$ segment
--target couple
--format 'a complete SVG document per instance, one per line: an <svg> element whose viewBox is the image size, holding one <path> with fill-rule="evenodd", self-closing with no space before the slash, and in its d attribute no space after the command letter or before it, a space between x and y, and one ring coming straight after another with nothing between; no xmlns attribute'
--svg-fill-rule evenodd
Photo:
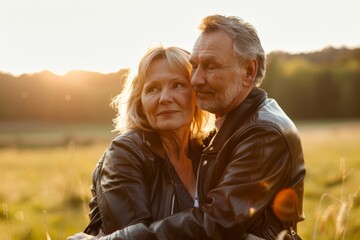
<svg viewBox="0 0 360 240"><path fill-rule="evenodd" d="M255 30L252 25L239 18L214 15L203 18L200 28L201 32L191 54L176 47L150 49L139 63L137 75L128 79L128 85L115 100L118 113L116 129L124 132L112 142L94 171L92 191L94 196L90 203L90 223L84 232L71 236L68 240L83 239L275 239L279 236L283 239L300 239L295 232L297 223L303 220L302 206L305 169L301 144L296 127L281 109L259 86L265 74L265 54ZM209 120L207 112L213 113L216 117L214 130L207 134L204 129ZM125 105L124 116L121 110Z"/></svg>

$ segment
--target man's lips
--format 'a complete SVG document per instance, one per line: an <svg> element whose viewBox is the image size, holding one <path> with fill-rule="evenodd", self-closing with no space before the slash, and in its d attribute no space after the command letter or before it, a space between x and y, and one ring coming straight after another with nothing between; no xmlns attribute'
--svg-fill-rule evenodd
<svg viewBox="0 0 360 240"><path fill-rule="evenodd" d="M214 95L214 91L206 90L195 90L197 96L203 96L210 95Z"/></svg>

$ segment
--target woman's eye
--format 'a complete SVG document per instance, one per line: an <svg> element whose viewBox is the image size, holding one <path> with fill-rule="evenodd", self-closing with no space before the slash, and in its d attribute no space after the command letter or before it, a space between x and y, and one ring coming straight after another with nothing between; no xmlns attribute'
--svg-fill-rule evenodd
<svg viewBox="0 0 360 240"><path fill-rule="evenodd" d="M147 87L145 91L146 93L150 93L159 91L159 88L157 87L151 86L153 87Z"/></svg>
<svg viewBox="0 0 360 240"><path fill-rule="evenodd" d="M159 88L157 87L153 87L152 89L151 87L151 92L155 92L159 91Z"/></svg>

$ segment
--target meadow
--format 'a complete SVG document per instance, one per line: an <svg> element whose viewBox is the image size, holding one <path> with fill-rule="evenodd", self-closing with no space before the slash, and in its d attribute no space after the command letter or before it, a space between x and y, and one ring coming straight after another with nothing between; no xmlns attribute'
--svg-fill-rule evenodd
<svg viewBox="0 0 360 240"><path fill-rule="evenodd" d="M87 213L90 194L91 175L96 163L104 151L110 141L116 134L111 132L111 126L93 125L49 125L29 123L25 124L0 124L0 240L37 240L41 239L54 240L66 239L66 237L84 229L88 221ZM311 239L360 239L360 121L348 121L344 122L305 122L297 123L302 140L307 168L305 188L304 210L307 219L298 225L298 231L304 240Z"/></svg>

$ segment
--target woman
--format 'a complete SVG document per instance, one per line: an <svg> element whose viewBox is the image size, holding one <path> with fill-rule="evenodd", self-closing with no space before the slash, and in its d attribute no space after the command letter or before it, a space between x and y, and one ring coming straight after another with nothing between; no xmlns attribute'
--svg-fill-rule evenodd
<svg viewBox="0 0 360 240"><path fill-rule="evenodd" d="M195 175L199 157L202 149L200 141L205 123L205 113L196 107L195 94L190 83L191 65L188 60L189 53L177 47L165 48L161 46L149 50L140 61L137 74L132 78L128 77L124 90L113 102L118 114L115 120L116 129L123 134L114 139L94 170L92 192L94 197L89 204L90 208L90 222L84 233L91 235L96 235L100 233L108 234L132 224L141 222L147 224L178 212L192 208L194 204L195 184ZM82 239L76 235L68 239Z"/></svg>

